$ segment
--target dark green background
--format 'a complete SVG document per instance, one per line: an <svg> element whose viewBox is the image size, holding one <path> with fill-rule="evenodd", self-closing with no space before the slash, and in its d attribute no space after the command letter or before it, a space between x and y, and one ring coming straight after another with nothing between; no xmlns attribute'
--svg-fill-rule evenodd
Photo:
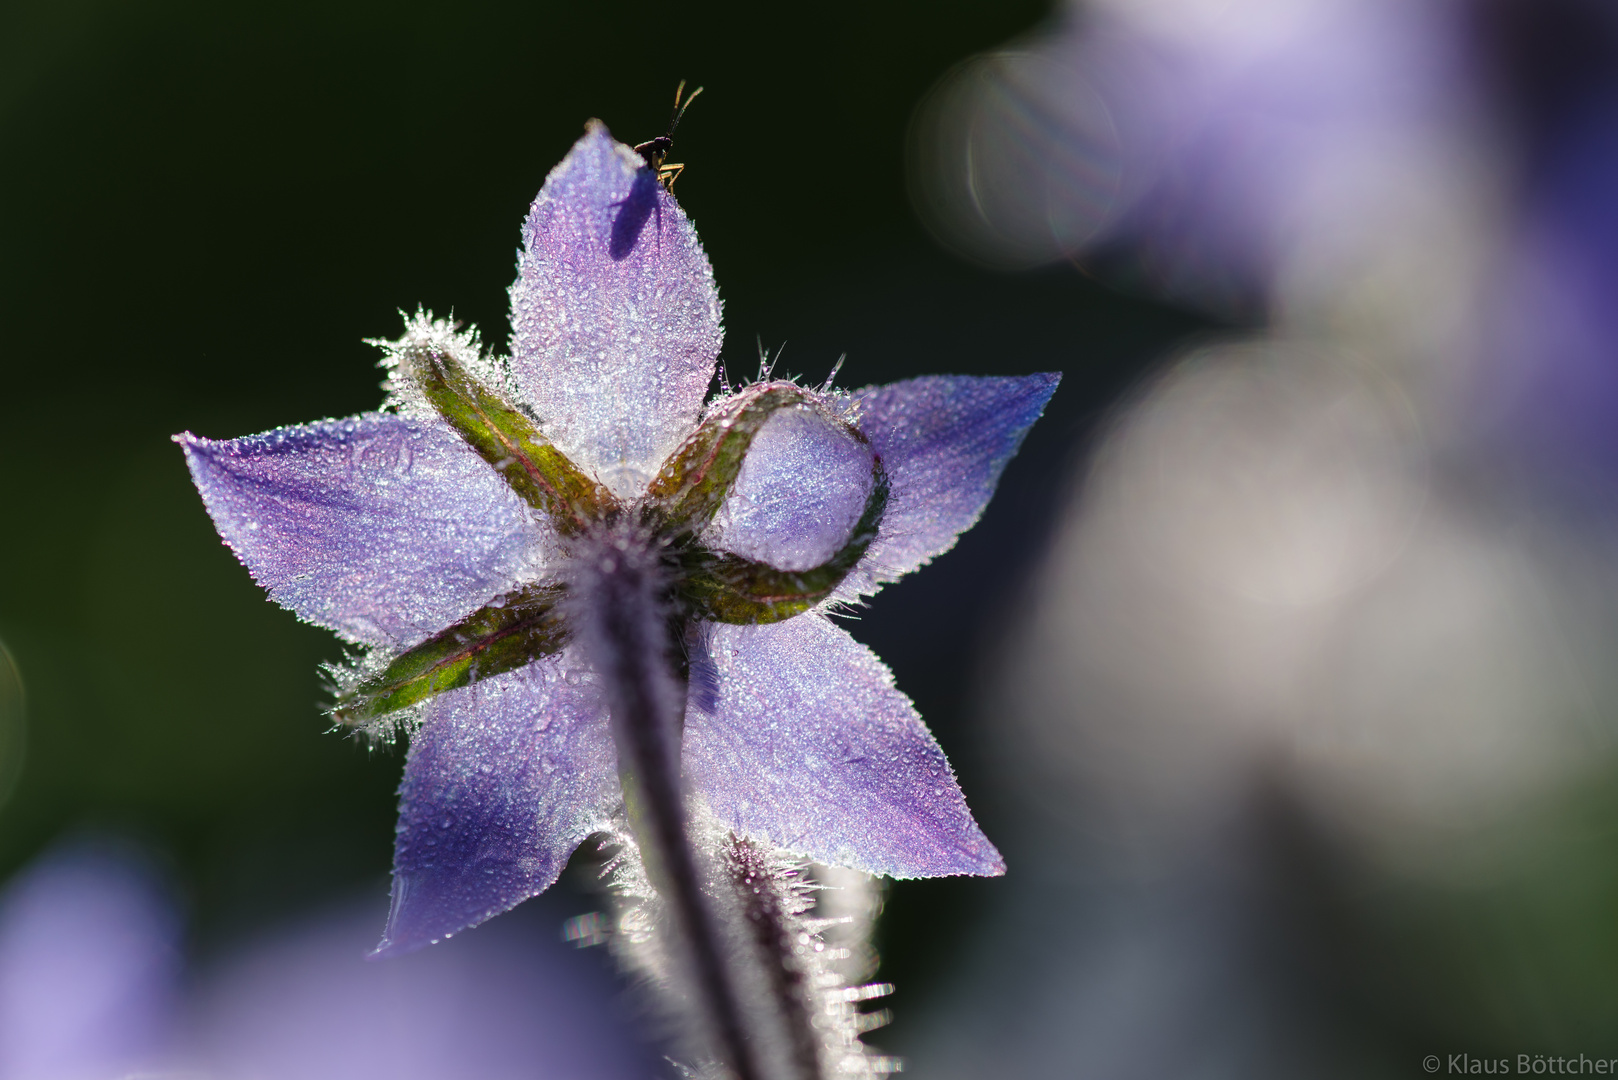
<svg viewBox="0 0 1618 1080"><path fill-rule="evenodd" d="M1044 2L913 3L725 6L678 4L9 4L0 13L0 311L5 361L0 403L0 635L14 653L29 693L28 759L18 787L0 813L0 875L67 831L90 828L132 833L166 854L192 909L200 951L343 891L372 890L382 922L400 758L325 732L316 662L338 655L332 636L269 604L213 533L169 435L185 429L219 438L376 407L379 375L363 338L396 334L399 308L427 307L475 322L500 346L520 220L546 173L594 115L631 143L660 132L679 77L708 87L678 134L679 196L703 235L725 302L730 370L752 373L758 338L787 346L783 367L819 378L845 350L848 386L930 372L1011 373L1059 369L1068 377L982 525L949 558L883 595L853 631L886 657L943 740L991 837L1011 827L991 797L973 795L983 732L963 724L976 666L1039 544L1065 469L1100 413L1169 345L1199 327L1191 318L1108 292L1069 268L1007 278L964 266L929 241L906 204L903 140L914 104L949 65L1039 24ZM915 1001L994 882L928 882L898 888L884 935L890 974Z"/></svg>

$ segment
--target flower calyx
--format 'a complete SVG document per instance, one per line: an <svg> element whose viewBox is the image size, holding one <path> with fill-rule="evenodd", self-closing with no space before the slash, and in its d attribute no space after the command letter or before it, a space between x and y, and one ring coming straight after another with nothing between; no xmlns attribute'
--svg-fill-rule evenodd
<svg viewBox="0 0 1618 1080"><path fill-rule="evenodd" d="M706 545L701 538L733 490L756 436L773 416L785 410L804 410L868 446L865 436L814 392L791 382L758 383L724 400L667 459L638 503L639 534L659 550L670 575L668 592L681 618L737 624L774 623L807 611L828 599L876 539L888 501L889 481L880 457L872 452L870 485L861 515L839 548L822 563L803 569L786 569ZM418 337L394 343L396 362L435 411L531 507L551 523L565 541L587 544L625 520L625 505L544 436L536 423L483 381L441 340ZM560 652L573 636L563 603L568 587L560 578L527 584L500 597L392 659L384 669L340 691L332 715L345 726L363 726L447 691Z"/></svg>
<svg viewBox="0 0 1618 1080"><path fill-rule="evenodd" d="M562 536L576 536L596 523L614 519L623 509L610 490L579 468L543 434L531 419L478 379L450 350L431 342L406 344L399 354L408 365L410 375L437 412L471 448L487 461L519 497L550 519Z"/></svg>

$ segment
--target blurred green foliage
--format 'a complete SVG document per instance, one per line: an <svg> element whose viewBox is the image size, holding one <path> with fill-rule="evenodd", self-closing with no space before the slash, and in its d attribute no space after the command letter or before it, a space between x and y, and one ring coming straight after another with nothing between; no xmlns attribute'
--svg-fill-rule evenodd
<svg viewBox="0 0 1618 1080"><path fill-rule="evenodd" d="M1438 1048L1437 1039L1486 1058L1526 1054L1618 1056L1618 779L1610 762L1597 762L1586 774L1511 807L1509 811L1453 831L1447 842L1423 845L1428 855L1421 866L1350 856L1337 863L1332 890L1339 915L1354 937L1341 973L1351 977L1369 1012L1413 1047Z"/></svg>

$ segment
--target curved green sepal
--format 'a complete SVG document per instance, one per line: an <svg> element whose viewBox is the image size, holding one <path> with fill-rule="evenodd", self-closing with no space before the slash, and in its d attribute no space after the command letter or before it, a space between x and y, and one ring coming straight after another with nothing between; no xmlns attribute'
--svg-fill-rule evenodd
<svg viewBox="0 0 1618 1080"><path fill-rule="evenodd" d="M615 497L603 486L576 466L540 432L530 419L476 379L463 365L445 351L434 348L410 359L409 370L437 411L478 454L491 464L517 494L535 508L547 514L564 535L575 535L590 524L617 513L619 505Z"/></svg>
<svg viewBox="0 0 1618 1080"><path fill-rule="evenodd" d="M701 425L665 462L647 492L658 507L667 531L672 534L700 532L718 511L730 491L753 439L771 415L782 409L812 403L811 393L792 383L780 382L756 385L735 395Z"/></svg>
<svg viewBox="0 0 1618 1080"><path fill-rule="evenodd" d="M725 623L754 624L778 622L808 610L829 597L875 540L888 502L889 482L880 458L873 458L872 485L863 512L843 546L827 563L801 571L782 570L738 555L696 549L688 557L690 564L681 591L696 617Z"/></svg>
<svg viewBox="0 0 1618 1080"><path fill-rule="evenodd" d="M445 691L525 665L535 659L560 652L569 633L557 605L565 589L560 584L532 585L509 593L395 658L383 672L340 694L332 713L340 723L357 726L420 702Z"/></svg>

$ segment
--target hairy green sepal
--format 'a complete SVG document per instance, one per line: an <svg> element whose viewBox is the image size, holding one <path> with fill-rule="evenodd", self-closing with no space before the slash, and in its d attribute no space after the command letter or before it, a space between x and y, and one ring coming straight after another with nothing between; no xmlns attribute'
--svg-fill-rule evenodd
<svg viewBox="0 0 1618 1080"><path fill-rule="evenodd" d="M696 534L712 520L730 491L755 436L773 414L782 409L811 404L809 392L791 383L773 383L743 391L712 415L669 457L647 491L666 531L671 534Z"/></svg>
<svg viewBox="0 0 1618 1080"><path fill-rule="evenodd" d="M878 532L889 497L889 482L880 458L873 456L871 489L861 516L842 547L826 563L801 571L784 570L731 553L710 551L693 541L726 500L756 435L773 414L788 407L819 408L809 392L788 382L744 390L709 418L670 456L648 489L646 522L674 544L680 568L676 589L691 617L735 624L773 623L801 614L827 599L865 554ZM505 595L394 659L383 671L339 695L333 714L340 722L357 727L450 690L517 668L560 651L570 636L558 604L565 590L561 584L530 585ZM621 513L621 504L608 490L573 464L527 417L477 380L455 357L434 348L410 359L409 371L434 407L468 444L530 505L548 516L563 535L576 535ZM839 417L827 416L865 443L864 435Z"/></svg>
<svg viewBox="0 0 1618 1080"><path fill-rule="evenodd" d="M339 695L332 715L343 724L361 725L439 694L525 665L538 658L560 652L569 634L557 605L564 591L560 584L531 585L508 594L395 658L384 671Z"/></svg>
<svg viewBox="0 0 1618 1080"><path fill-rule="evenodd" d="M782 570L735 554L694 549L687 557L689 564L680 590L696 617L725 623L754 624L778 622L811 609L830 595L865 554L878 533L889 495L889 482L880 458L873 458L871 489L861 516L843 547L822 565L799 571Z"/></svg>
<svg viewBox="0 0 1618 1080"><path fill-rule="evenodd" d="M513 490L528 503L548 516L563 535L576 535L592 523L617 513L618 500L602 485L578 468L540 432L531 420L477 380L462 364L445 352L433 348L410 363L410 371L434 407L460 436L497 471Z"/></svg>

